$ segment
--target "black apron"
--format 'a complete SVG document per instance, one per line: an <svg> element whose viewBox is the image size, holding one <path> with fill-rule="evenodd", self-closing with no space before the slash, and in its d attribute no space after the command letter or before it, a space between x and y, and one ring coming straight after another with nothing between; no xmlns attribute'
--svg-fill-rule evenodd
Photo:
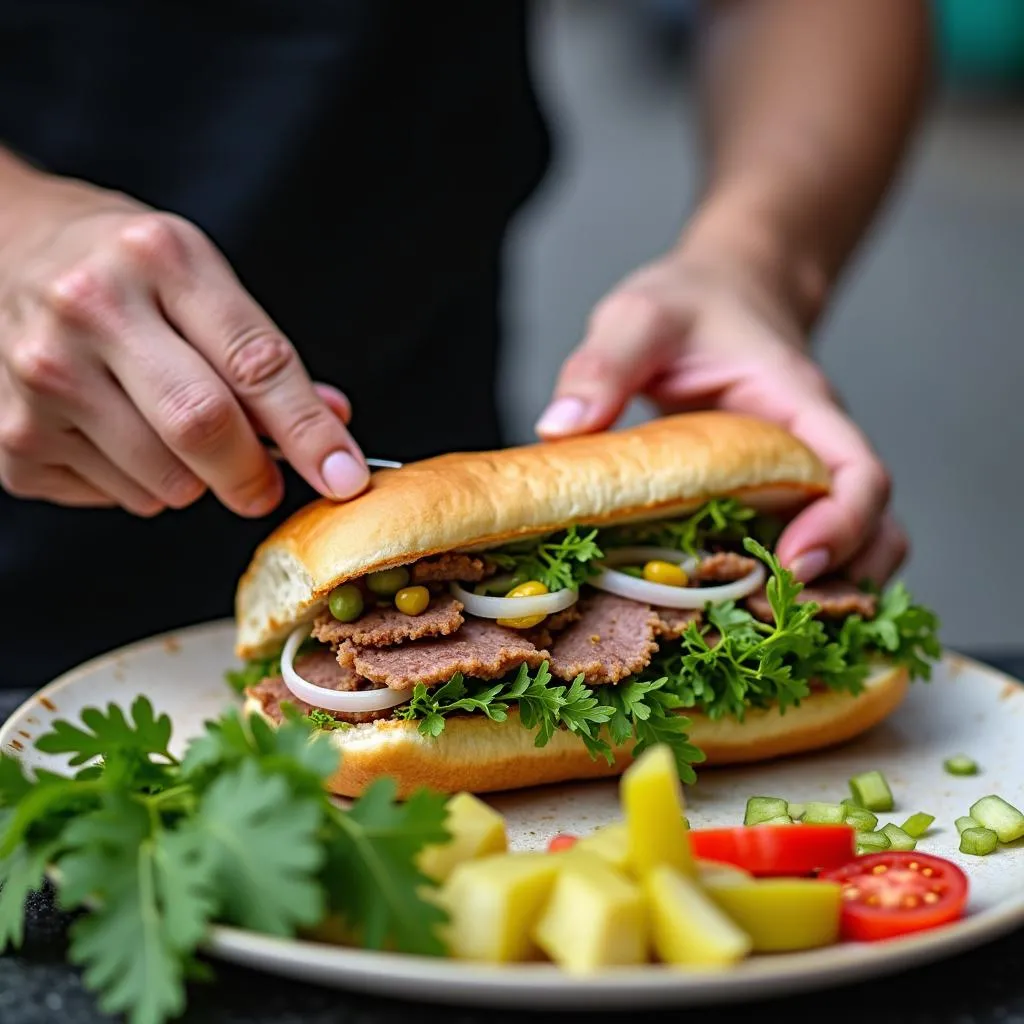
<svg viewBox="0 0 1024 1024"><path fill-rule="evenodd" d="M537 185L548 162L548 138L527 71L525 3L310 0L0 0L0 141L48 170L123 191L157 208L180 213L203 228L228 257L243 283L295 343L314 378L343 388L354 404L353 432L366 454L405 461L444 451L498 446L503 440L496 407L501 249L509 218ZM274 515L258 521L241 520L208 497L187 509L143 521L120 511L70 509L0 496L0 686L38 686L85 659L148 635L231 614L235 583L259 540L284 516L315 496L304 482L288 471L286 501Z"/></svg>

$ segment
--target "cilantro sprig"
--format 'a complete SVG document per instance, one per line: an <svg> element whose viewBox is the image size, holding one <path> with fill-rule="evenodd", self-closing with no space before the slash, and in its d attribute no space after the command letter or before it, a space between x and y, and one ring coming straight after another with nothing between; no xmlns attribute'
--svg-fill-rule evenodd
<svg viewBox="0 0 1024 1024"><path fill-rule="evenodd" d="M161 1024L184 1010L184 979L206 973L195 955L215 921L281 936L296 936L334 917L366 946L427 954L444 952L437 930L445 915L428 894L433 883L416 867L420 849L447 839L445 797L423 791L398 804L392 780L378 779L348 811L333 805L323 783L337 767L337 749L296 711L276 730L256 715L246 720L234 712L209 723L179 759L170 753L171 723L166 715L156 716L148 699L139 696L127 716L117 705L83 711L81 726L60 720L35 745L45 752L68 755L74 775L37 771L31 776L10 756L0 756L0 947L22 942L24 902L50 868L61 908L81 912L70 931L69 959L82 966L85 985L98 993L103 1011L127 1014L131 1024Z"/></svg>
<svg viewBox="0 0 1024 1024"><path fill-rule="evenodd" d="M597 542L599 531L595 528L583 534L576 525L567 530L542 538L516 542L488 552L486 556L503 569L523 578L540 581L551 592L568 588L576 588L599 571L594 563L604 555Z"/></svg>

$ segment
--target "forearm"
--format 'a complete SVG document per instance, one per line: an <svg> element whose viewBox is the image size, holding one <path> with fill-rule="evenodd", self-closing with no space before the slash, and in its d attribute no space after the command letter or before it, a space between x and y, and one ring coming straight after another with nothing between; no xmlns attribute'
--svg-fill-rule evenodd
<svg viewBox="0 0 1024 1024"><path fill-rule="evenodd" d="M721 0L709 4L703 73L705 134L709 161L701 204L684 237L688 245L721 247L748 261L771 286L784 291L803 327L812 325L840 272L867 228L897 170L926 96L929 78L929 24L925 0Z"/></svg>

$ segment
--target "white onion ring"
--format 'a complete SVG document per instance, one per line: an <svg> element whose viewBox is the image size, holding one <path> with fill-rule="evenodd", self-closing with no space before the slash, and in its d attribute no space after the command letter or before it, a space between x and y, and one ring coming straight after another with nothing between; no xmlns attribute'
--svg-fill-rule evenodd
<svg viewBox="0 0 1024 1024"><path fill-rule="evenodd" d="M512 598L479 595L466 590L455 582L451 582L451 591L464 606L467 612L478 617L494 619L503 618L521 618L552 614L572 606L579 598L578 590L567 588L547 594Z"/></svg>
<svg viewBox="0 0 1024 1024"><path fill-rule="evenodd" d="M282 677L287 687L295 697L310 705L328 710L357 713L384 710L409 701L414 693L411 689L397 690L386 687L372 690L349 692L333 690L310 683L296 673L293 663L298 648L310 633L310 625L304 625L294 630L285 643L281 658Z"/></svg>
<svg viewBox="0 0 1024 1024"><path fill-rule="evenodd" d="M737 581L710 587L679 587L655 583L619 572L606 566L617 564L643 562L653 559L666 561L679 565L689 574L698 566L698 560L692 557L681 557L678 550L653 547L630 547L610 550L601 563L603 572L587 581L590 585L625 598L658 606L679 609L702 609L706 604L738 599L750 595L762 585L766 576L765 566L759 561L748 575Z"/></svg>

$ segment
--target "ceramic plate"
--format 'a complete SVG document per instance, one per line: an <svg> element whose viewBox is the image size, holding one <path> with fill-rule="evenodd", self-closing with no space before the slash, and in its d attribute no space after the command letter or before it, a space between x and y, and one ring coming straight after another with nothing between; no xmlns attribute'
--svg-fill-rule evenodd
<svg viewBox="0 0 1024 1024"><path fill-rule="evenodd" d="M210 954L253 967L335 986L421 1000L541 1008L586 1008L682 1006L799 992L892 972L976 946L1024 923L1024 850L1004 847L985 859L961 856L954 822L979 796L995 792L1019 806L1024 800L1024 690L1016 681L959 656L948 655L930 684L915 683L903 707L886 723L855 742L832 751L749 768L702 770L698 783L687 791L688 815L694 828L740 823L748 795L781 795L793 801L835 801L847 795L847 779L858 771L877 767L885 772L894 790L897 810L881 819L899 821L918 809L935 815L935 827L917 848L958 862L970 876L972 893L967 916L958 924L893 943L837 946L806 953L751 958L728 972L681 972L661 967L611 970L594 979L575 979L543 964L488 968L452 961L362 951L273 938L229 928L216 928L208 945ZM84 707L114 701L126 706L140 692L173 719L176 754L201 726L236 700L222 683L224 669L233 665L231 624L214 623L143 642L93 661L54 682L19 708L0 730L0 747L34 764L64 770L64 759L39 754L30 744L55 717L75 719ZM583 833L618 816L616 784L599 782L496 796L490 800L507 817L511 843L516 848L542 847L556 831ZM942 760L960 752L976 758L983 771L972 778L945 775Z"/></svg>

